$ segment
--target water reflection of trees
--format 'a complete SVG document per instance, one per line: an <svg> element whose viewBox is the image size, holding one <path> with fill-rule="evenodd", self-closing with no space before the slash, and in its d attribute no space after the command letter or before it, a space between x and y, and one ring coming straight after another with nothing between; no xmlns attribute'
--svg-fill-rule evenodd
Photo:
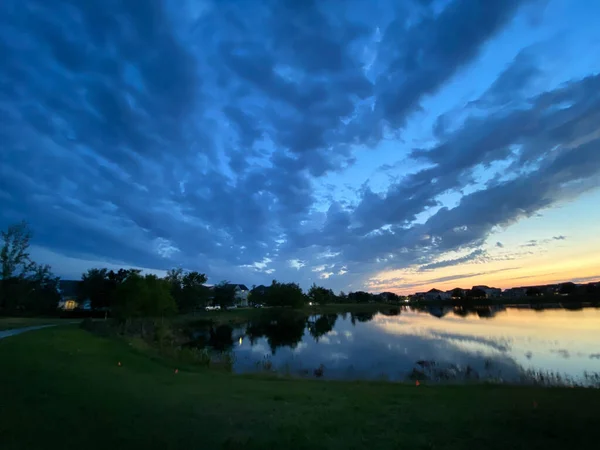
<svg viewBox="0 0 600 450"><path fill-rule="evenodd" d="M337 314L324 314L319 317L315 320L308 319L308 328L311 335L318 343L319 338L333 330L337 320Z"/></svg>
<svg viewBox="0 0 600 450"><path fill-rule="evenodd" d="M276 316L266 314L259 318L250 322L246 330L246 334L253 345L258 338L265 337L273 354L276 353L277 348L284 347L288 347L295 348L302 339L306 327L307 317L299 314L290 313Z"/></svg>
<svg viewBox="0 0 600 450"><path fill-rule="evenodd" d="M357 321L360 322L367 322L371 321L376 313L377 312L358 312L354 313L351 313L351 322L354 326Z"/></svg>
<svg viewBox="0 0 600 450"><path fill-rule="evenodd" d="M209 330L209 334L208 345L216 350L221 351L226 351L230 350L233 346L233 328L229 325L220 325L216 327Z"/></svg>

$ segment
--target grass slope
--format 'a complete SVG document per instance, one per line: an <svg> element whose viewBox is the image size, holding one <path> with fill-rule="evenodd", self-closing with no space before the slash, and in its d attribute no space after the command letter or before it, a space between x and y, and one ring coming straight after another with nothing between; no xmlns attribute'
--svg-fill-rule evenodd
<svg viewBox="0 0 600 450"><path fill-rule="evenodd" d="M119 341L97 337L71 326L31 332L0 341L0 446L3 450L55 448L76 449L151 449L212 448L350 449L359 448L474 449L537 449L592 448L597 438L596 427L600 401L600 390L480 386L420 386L371 382L338 382L318 380L291 380L258 376L237 376L209 370L176 373L169 364L151 359Z"/></svg>

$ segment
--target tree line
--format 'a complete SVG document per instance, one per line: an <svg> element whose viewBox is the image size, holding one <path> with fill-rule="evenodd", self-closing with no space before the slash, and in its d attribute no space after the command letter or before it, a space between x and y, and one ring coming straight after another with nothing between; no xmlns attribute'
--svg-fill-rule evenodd
<svg viewBox="0 0 600 450"><path fill-rule="evenodd" d="M171 269L163 278L150 274L143 275L140 270L122 268L114 271L104 268L93 268L83 273L77 288L76 297L80 302L89 301L92 311L106 311L116 318L163 317L179 313L186 314L205 307L210 304L219 305L224 308L236 303L235 286L225 281L211 287L206 286L207 275L196 271L185 271L181 268ZM50 266L38 264L32 260L29 251L32 233L25 221L11 226L1 232L2 244L0 251L0 315L25 314L31 315L56 313L61 296L60 278L52 274ZM299 308L309 303L317 304L342 303L360 303L380 300L378 296L362 291L336 294L331 290L313 284L306 294L297 283L285 283L274 280L269 286L253 286L249 296L250 303L267 306Z"/></svg>

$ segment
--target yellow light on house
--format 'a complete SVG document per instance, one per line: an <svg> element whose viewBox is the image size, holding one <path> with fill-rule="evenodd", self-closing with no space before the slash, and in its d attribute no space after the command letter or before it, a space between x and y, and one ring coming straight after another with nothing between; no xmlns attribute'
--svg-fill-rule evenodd
<svg viewBox="0 0 600 450"><path fill-rule="evenodd" d="M241 336L239 339L239 345L242 345L243 338Z"/></svg>

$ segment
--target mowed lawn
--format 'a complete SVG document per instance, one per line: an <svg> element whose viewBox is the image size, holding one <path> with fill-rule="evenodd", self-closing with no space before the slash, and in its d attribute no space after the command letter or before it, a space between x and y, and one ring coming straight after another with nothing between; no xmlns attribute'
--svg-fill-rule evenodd
<svg viewBox="0 0 600 450"><path fill-rule="evenodd" d="M319 380L295 380L257 376L237 376L213 370L176 371L173 364L149 358L121 341L96 337L72 325L31 332L0 340L0 446L1 450L58 448L69 449L270 449L352 449L356 448L383 449L391 448L422 449L558 449L595 448L599 445L597 429L600 410L600 390L556 389L486 386L434 386L377 382L339 382Z"/></svg>

